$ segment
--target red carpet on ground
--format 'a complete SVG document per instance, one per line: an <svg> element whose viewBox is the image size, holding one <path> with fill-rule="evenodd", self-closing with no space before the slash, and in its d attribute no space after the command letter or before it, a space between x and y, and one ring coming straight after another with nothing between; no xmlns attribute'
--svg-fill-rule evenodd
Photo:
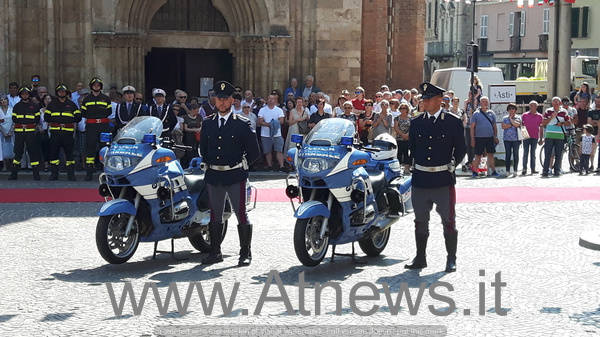
<svg viewBox="0 0 600 337"><path fill-rule="evenodd" d="M457 203L486 203L509 202L534 202L600 200L600 189L579 187L573 188L506 187L499 187L495 188L457 188ZM65 202L104 202L103 198L98 195L97 189L85 188L74 188L48 189L41 188L37 189L0 189L0 203L42 203ZM290 202L285 195L284 189L258 189L258 202Z"/></svg>

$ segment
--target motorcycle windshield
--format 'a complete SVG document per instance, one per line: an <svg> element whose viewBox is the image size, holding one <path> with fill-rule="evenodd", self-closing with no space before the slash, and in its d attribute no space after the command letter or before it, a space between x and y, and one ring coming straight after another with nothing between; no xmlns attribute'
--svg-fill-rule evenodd
<svg viewBox="0 0 600 337"><path fill-rule="evenodd" d="M332 146L339 145L342 137L353 137L355 132L355 126L351 121L340 118L328 118L320 121L308 134L306 138L305 144L316 146Z"/></svg>
<svg viewBox="0 0 600 337"><path fill-rule="evenodd" d="M157 139L162 135L163 125L161 120L152 116L142 116L140 117L136 117L130 121L120 130L115 138L114 142L121 144L126 143L124 144L142 143L143 136L149 134L155 135Z"/></svg>

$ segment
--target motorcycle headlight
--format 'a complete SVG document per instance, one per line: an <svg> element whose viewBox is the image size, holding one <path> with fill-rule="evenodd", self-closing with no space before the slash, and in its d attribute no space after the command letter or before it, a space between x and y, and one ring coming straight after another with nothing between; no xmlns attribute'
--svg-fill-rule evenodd
<svg viewBox="0 0 600 337"><path fill-rule="evenodd" d="M124 156L109 156L105 165L109 168L113 170L118 171L129 168L135 166L139 163L140 159L139 158L135 158Z"/></svg>
<svg viewBox="0 0 600 337"><path fill-rule="evenodd" d="M305 158L302 162L302 168L308 172L315 173L326 170L331 169L336 166L337 160L330 160L322 158Z"/></svg>

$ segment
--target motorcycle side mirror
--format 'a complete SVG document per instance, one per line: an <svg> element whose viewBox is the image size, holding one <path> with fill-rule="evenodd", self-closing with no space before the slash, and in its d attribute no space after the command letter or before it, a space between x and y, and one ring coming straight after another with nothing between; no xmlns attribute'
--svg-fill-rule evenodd
<svg viewBox="0 0 600 337"><path fill-rule="evenodd" d="M107 144L107 146L109 146L111 141L112 141L112 134L110 133L104 132L100 134L100 141Z"/></svg>
<svg viewBox="0 0 600 337"><path fill-rule="evenodd" d="M143 136L142 143L146 144L150 144L153 148L156 148L156 135L152 134L146 134Z"/></svg>
<svg viewBox="0 0 600 337"><path fill-rule="evenodd" d="M190 161L189 168L194 170L198 169L199 171L202 167L201 168L202 161L202 157L195 157Z"/></svg>

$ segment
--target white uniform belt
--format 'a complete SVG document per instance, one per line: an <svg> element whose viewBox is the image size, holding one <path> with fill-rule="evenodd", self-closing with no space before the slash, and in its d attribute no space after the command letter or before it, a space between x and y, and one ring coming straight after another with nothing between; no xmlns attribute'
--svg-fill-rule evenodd
<svg viewBox="0 0 600 337"><path fill-rule="evenodd" d="M242 168L244 164L240 163L234 166L224 165L209 165L209 168L213 170L220 171L227 171Z"/></svg>
<svg viewBox="0 0 600 337"><path fill-rule="evenodd" d="M232 166L228 165L209 165L208 167L213 170L220 171L227 171L242 168L245 170L248 170L248 165L245 157L244 157L241 162L236 165Z"/></svg>
<svg viewBox="0 0 600 337"><path fill-rule="evenodd" d="M426 172L431 172L431 173L447 171L453 172L454 170L453 166L452 164L448 164L439 166L424 166L417 164L415 164L415 169Z"/></svg>

